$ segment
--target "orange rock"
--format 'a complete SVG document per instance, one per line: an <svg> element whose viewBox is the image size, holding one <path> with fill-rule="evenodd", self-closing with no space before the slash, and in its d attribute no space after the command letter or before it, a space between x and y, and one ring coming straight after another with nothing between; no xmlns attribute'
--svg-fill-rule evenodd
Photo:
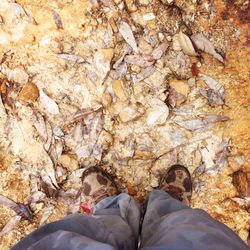
<svg viewBox="0 0 250 250"><path fill-rule="evenodd" d="M183 80L181 80L172 79L169 84L176 92L186 97L187 97L190 91L189 84L188 86L187 81Z"/></svg>
<svg viewBox="0 0 250 250"><path fill-rule="evenodd" d="M26 102L31 103L35 102L38 98L39 96L39 91L37 87L34 83L27 83L26 86L25 84L19 94L19 100Z"/></svg>
<svg viewBox="0 0 250 250"><path fill-rule="evenodd" d="M233 183L237 190L238 190L239 194L248 197L250 197L250 183L247 177L247 174L242 171L238 171L234 173L233 172L232 181Z"/></svg>
<svg viewBox="0 0 250 250"><path fill-rule="evenodd" d="M127 89L126 89L122 80L115 80L112 85L114 91L116 96L122 101L126 101L127 100L128 92L127 94Z"/></svg>
<svg viewBox="0 0 250 250"><path fill-rule="evenodd" d="M1 84L0 89L0 91L2 94L6 94L7 90L6 84L4 80Z"/></svg>

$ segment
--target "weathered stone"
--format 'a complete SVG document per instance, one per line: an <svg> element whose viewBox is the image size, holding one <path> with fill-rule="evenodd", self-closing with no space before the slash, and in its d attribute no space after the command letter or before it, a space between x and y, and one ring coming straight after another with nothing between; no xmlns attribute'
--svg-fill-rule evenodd
<svg viewBox="0 0 250 250"><path fill-rule="evenodd" d="M250 197L250 180L247 178L247 174L242 171L238 171L234 173L233 172L232 181L235 187L238 191L240 195L242 195L246 197Z"/></svg>
<svg viewBox="0 0 250 250"><path fill-rule="evenodd" d="M20 92L18 98L19 96L19 100L26 102L32 103L36 101L38 99L39 95L39 91L37 87L34 83L30 82L23 86L22 90Z"/></svg>
<svg viewBox="0 0 250 250"><path fill-rule="evenodd" d="M21 84L26 84L28 82L29 76L24 70L20 69L17 69L10 71L8 75L8 79L11 81L17 82Z"/></svg>
<svg viewBox="0 0 250 250"><path fill-rule="evenodd" d="M124 107L119 114L119 116L122 122L128 122L134 120L139 117L144 113L144 110L142 106L140 105L131 104L131 105Z"/></svg>
<svg viewBox="0 0 250 250"><path fill-rule="evenodd" d="M105 92L102 97L102 102L103 106L107 108L111 105L112 101L112 96L107 92Z"/></svg>
<svg viewBox="0 0 250 250"><path fill-rule="evenodd" d="M171 79L169 84L170 86L171 87L178 93L186 97L187 97L190 91L190 88L187 82L183 80L181 80Z"/></svg>
<svg viewBox="0 0 250 250"><path fill-rule="evenodd" d="M147 125L150 126L161 125L165 123L167 118L169 114L169 110L166 104L162 101L158 99L154 99L151 105L152 105L151 108L149 108L147 117L146 122L147 120Z"/></svg>
<svg viewBox="0 0 250 250"><path fill-rule="evenodd" d="M128 97L128 92L124 85L124 84L122 80L115 80L112 85L115 95L122 101L126 101Z"/></svg>
<svg viewBox="0 0 250 250"><path fill-rule="evenodd" d="M72 155L67 154L63 154L59 159L59 162L62 166L70 171L74 171L74 170L78 169L78 163L76 159L77 158Z"/></svg>

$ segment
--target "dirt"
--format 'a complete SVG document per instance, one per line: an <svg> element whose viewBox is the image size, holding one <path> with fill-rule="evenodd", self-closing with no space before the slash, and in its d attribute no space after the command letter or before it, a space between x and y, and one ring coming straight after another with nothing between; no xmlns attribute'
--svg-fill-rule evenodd
<svg viewBox="0 0 250 250"><path fill-rule="evenodd" d="M1 85L0 122L0 193L17 202L30 204L34 217L34 221L20 220L11 231L1 237L0 249L8 249L29 233L38 228L46 209L53 206L53 211L44 223L57 220L70 213L80 212L79 205L85 198L68 200L59 196L47 197L41 183L45 183L54 193L58 194L58 190L76 195L81 185L81 171L93 165L100 165L112 174L121 188L142 202L149 191L158 186L161 177L171 165L177 162L188 167L192 175L194 186L192 207L204 209L212 216L232 228L246 242L250 224L249 208L250 150L250 138L249 31L249 1L143 1L82 1L78 0L42 1L20 0L16 6L13 1L3 0L0 4L0 81ZM210 54L199 51L199 56L189 56L173 47L173 38L180 30L189 37L196 33L203 33L213 45L217 53L225 58L223 64ZM208 87L200 74L212 77L225 88L225 104L210 106L199 90ZM200 122L210 115L222 115L228 117L227 121L205 124L199 129L188 129L184 127L186 121ZM129 47L119 31L121 21L125 21L130 27L135 40L130 37L129 43L138 48ZM10 209L0 205L0 229L16 214ZM127 55L136 55L137 48L144 57L139 66L128 62ZM169 46L156 60L150 54L163 42ZM124 58L118 68L114 65L127 49ZM38 200L38 191L43 196Z"/></svg>

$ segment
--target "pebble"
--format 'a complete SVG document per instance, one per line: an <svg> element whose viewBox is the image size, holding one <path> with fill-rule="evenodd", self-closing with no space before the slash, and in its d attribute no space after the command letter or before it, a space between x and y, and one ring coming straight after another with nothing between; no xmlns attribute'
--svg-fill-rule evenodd
<svg viewBox="0 0 250 250"><path fill-rule="evenodd" d="M59 161L59 162L62 166L70 171L74 171L74 170L78 169L78 162L76 158L72 155L66 154L64 154L60 156Z"/></svg>
<svg viewBox="0 0 250 250"><path fill-rule="evenodd" d="M30 82L30 83L25 84L20 92L18 97L19 99L19 100L30 103L33 103L38 99L39 95L39 91L37 87L34 83Z"/></svg>
<svg viewBox="0 0 250 250"><path fill-rule="evenodd" d="M29 76L24 70L20 69L16 69L11 71L10 71L8 75L8 79L11 81L17 82L21 84L26 84L28 82L29 78Z"/></svg>
<svg viewBox="0 0 250 250"><path fill-rule="evenodd" d="M187 97L190 91L189 85L188 85L186 81L182 80L171 79L169 84L176 92L186 97Z"/></svg>
<svg viewBox="0 0 250 250"><path fill-rule="evenodd" d="M138 107L137 105L133 104L130 105L126 107L125 107L120 111L119 116L122 122L128 122L134 120L139 117L144 113L144 111L143 107Z"/></svg>
<svg viewBox="0 0 250 250"><path fill-rule="evenodd" d="M112 85L115 95L122 101L124 102L127 101L128 93L127 89L126 89L124 84L122 80L115 80Z"/></svg>

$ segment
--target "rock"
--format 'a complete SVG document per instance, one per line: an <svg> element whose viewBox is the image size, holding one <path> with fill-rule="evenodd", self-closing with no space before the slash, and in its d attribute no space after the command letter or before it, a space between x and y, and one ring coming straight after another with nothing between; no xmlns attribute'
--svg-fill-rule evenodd
<svg viewBox="0 0 250 250"><path fill-rule="evenodd" d="M159 182L157 178L155 176L151 181L150 186L151 184L151 187L155 188L159 186Z"/></svg>
<svg viewBox="0 0 250 250"><path fill-rule="evenodd" d="M112 85L115 95L122 101L124 102L127 101L128 96L128 92L124 85L123 81L121 80L115 80Z"/></svg>
<svg viewBox="0 0 250 250"><path fill-rule="evenodd" d="M231 170L231 173L233 173L241 169L243 165L244 165L246 161L244 156L243 155L240 155L236 156L232 156L228 158L228 160L229 166Z"/></svg>
<svg viewBox="0 0 250 250"><path fill-rule="evenodd" d="M130 12L135 12L137 9L136 5L135 5L133 0L125 0L126 4L127 7Z"/></svg>
<svg viewBox="0 0 250 250"><path fill-rule="evenodd" d="M26 84L27 82L28 84L29 76L24 70L20 69L16 69L11 71L10 71L8 75L8 80L11 81L17 82L21 84Z"/></svg>
<svg viewBox="0 0 250 250"><path fill-rule="evenodd" d="M144 108L139 104L132 104L130 105L125 107L120 111L119 116L122 122L128 122L134 120L139 117L144 113Z"/></svg>
<svg viewBox="0 0 250 250"><path fill-rule="evenodd" d="M39 91L37 87L34 83L30 82L30 83L25 84L20 92L18 97L19 99L20 100L25 102L32 103L36 101L38 99L39 95Z"/></svg>
<svg viewBox="0 0 250 250"><path fill-rule="evenodd" d="M99 136L97 144L98 143L100 145L102 145L103 149L106 150L113 144L113 138L111 134L104 130L102 130Z"/></svg>
<svg viewBox="0 0 250 250"><path fill-rule="evenodd" d="M169 84L170 86L171 87L178 93L186 97L187 97L190 92L190 88L187 82L183 80L181 80L171 79Z"/></svg>
<svg viewBox="0 0 250 250"><path fill-rule="evenodd" d="M165 123L167 118L169 114L169 110L166 104L162 101L158 99L154 99L153 104L151 108L149 108L147 117L146 121L148 126L152 126L161 125Z"/></svg>
<svg viewBox="0 0 250 250"><path fill-rule="evenodd" d="M97 75L99 79L98 83L102 83L110 69L110 62L113 57L113 49L109 48L110 49L99 49L94 55L94 69L96 70L93 72Z"/></svg>
<svg viewBox="0 0 250 250"><path fill-rule="evenodd" d="M234 173L233 172L232 179L233 184L238 191L240 195L243 195L245 197L250 197L250 180L248 180L247 175L247 174L242 171L238 171Z"/></svg>
<svg viewBox="0 0 250 250"><path fill-rule="evenodd" d="M144 160L148 159L152 159L154 155L151 151L149 151L142 149L138 148L137 150L136 148L134 155L134 159L144 159Z"/></svg>
<svg viewBox="0 0 250 250"><path fill-rule="evenodd" d="M112 96L107 92L105 92L102 97L102 102L103 106L107 108L111 105L112 101Z"/></svg>
<svg viewBox="0 0 250 250"><path fill-rule="evenodd" d="M169 85L170 86L168 98L168 102L172 107L179 106L186 101L188 95L190 91L190 88L187 82L183 80L181 80L171 79Z"/></svg>
<svg viewBox="0 0 250 250"><path fill-rule="evenodd" d="M62 166L70 171L74 171L74 170L78 169L78 163L76 157L72 155L68 154L64 154L60 156L59 161L59 162Z"/></svg>

